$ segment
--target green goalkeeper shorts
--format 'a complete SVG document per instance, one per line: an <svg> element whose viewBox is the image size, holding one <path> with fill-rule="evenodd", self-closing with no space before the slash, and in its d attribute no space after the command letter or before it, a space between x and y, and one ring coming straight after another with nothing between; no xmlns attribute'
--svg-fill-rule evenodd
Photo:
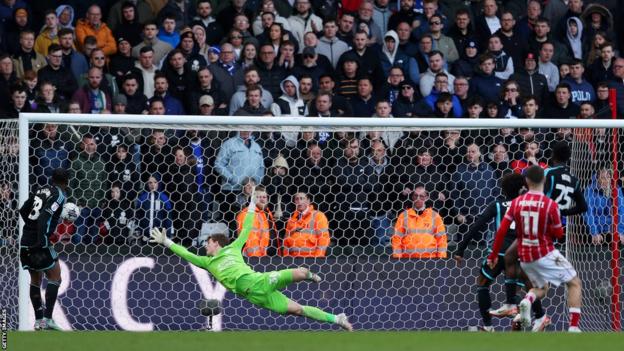
<svg viewBox="0 0 624 351"><path fill-rule="evenodd" d="M285 287L293 281L293 272L291 268L285 270L262 273L256 273L244 276L238 279L236 283L237 290L249 301L256 305L284 315L287 311L289 298L279 291Z"/></svg>

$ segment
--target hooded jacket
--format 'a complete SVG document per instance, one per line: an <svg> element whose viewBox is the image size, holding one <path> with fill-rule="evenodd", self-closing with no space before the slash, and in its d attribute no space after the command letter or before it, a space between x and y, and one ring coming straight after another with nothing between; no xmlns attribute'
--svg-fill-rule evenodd
<svg viewBox="0 0 624 351"><path fill-rule="evenodd" d="M384 36L379 57L379 58L384 76L387 77L391 68L395 66L401 67L405 75L412 78L412 75L409 68L414 65L414 69L418 69L418 66L415 60L406 55L403 51L399 50L399 41L398 34L393 30L389 30ZM392 52L389 51L385 41L388 36L395 40L395 46ZM413 60L413 63L409 62Z"/></svg>
<svg viewBox="0 0 624 351"><path fill-rule="evenodd" d="M73 7L69 5L61 5L57 7L55 11L58 18L67 8L70 12L70 17L69 24L65 25L61 24L59 20L59 25L61 28L65 28L74 29L73 23L74 23L75 16L75 12Z"/></svg>
<svg viewBox="0 0 624 351"><path fill-rule="evenodd" d="M344 42L335 37L331 39L327 38L324 36L319 39L319 41L316 47L316 52L327 57L331 62L333 67L336 68L339 59L342 54L349 50L349 46Z"/></svg>
<svg viewBox="0 0 624 351"><path fill-rule="evenodd" d="M583 59L583 47L584 35L583 24L581 20L577 17L571 17L567 19L566 25L566 29L565 38L566 36L565 44L568 46L570 54L575 58L581 60ZM571 35L571 23L576 23L577 27L577 31L576 35Z"/></svg>
<svg viewBox="0 0 624 351"><path fill-rule="evenodd" d="M98 47L101 48L106 56L111 56L117 52L117 44L112 32L105 22L101 22L99 28L95 28L85 19L80 19L77 23L75 32L76 36L76 41L82 49L86 36L94 36L97 41Z"/></svg>

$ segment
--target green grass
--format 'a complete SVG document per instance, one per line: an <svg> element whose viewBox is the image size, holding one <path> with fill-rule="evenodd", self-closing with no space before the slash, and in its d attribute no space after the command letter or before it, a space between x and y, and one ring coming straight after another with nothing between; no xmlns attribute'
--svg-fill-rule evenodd
<svg viewBox="0 0 624 351"><path fill-rule="evenodd" d="M143 333L121 332L68 332L64 333L50 332L10 332L8 336L8 350L59 351L97 351L101 350L114 351L124 350L137 351L183 350L204 351L208 350L231 351L235 350L302 351L312 350L369 351L391 350L454 351L473 350L486 351L490 350L501 351L534 351L538 350L555 351L567 351L571 350L596 351L624 350L624 333L585 333L581 334L551 333L534 334L526 333L493 333L495 334L460 332L357 332L353 333L337 332L224 332L220 333L200 332L153 332Z"/></svg>

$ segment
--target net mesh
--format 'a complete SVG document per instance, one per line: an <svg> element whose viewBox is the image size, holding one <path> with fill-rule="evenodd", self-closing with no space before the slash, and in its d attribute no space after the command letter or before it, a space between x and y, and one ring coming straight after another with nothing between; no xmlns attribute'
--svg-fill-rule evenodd
<svg viewBox="0 0 624 351"><path fill-rule="evenodd" d="M601 153L587 154L586 137L569 128L539 129L402 130L378 128L382 131L315 127L277 129L233 127L211 129L165 125L143 129L133 125L72 125L31 124L30 185L45 185L53 167L72 169L69 199L82 207L81 216L75 223L60 223L53 239L60 256L63 275L54 319L65 329L187 330L207 328L208 322L196 306L203 299L217 299L223 302L223 313L213 320L214 329L327 329L333 327L299 318L281 316L258 308L228 292L206 272L180 260L169 252L147 243L150 227L165 227L172 240L203 254L202 244L210 234L227 231L231 237L237 237L237 216L247 205L251 185L265 185L269 205L256 223L258 233L245 249L249 264L259 272L306 266L324 277L320 284L301 283L286 287L285 294L294 300L336 313L347 312L356 328L382 330L464 330L481 323L476 300L476 278L492 237L493 223L467 251L464 264L458 268L451 257L459 241L483 209L500 194L499 183L503 174L520 170L532 161L547 165L553 141L567 141L574 149L571 168L588 188L600 162L592 162ZM570 219L566 251L586 285L581 328L589 330L609 330L609 251L606 244L593 245L583 215ZM444 245L448 246L447 258L395 258L392 253L398 250L430 250L432 244L392 242L398 216L413 205L411 194L421 184L429 195L425 203L439 214L447 232L444 242L436 242L441 257ZM327 216L330 240L327 250L321 239L295 240L297 221L296 193L307 193L314 210ZM543 303L557 330L568 328L563 287L551 290ZM5 244L2 269L12 268L6 281L16 280L17 250ZM17 286L3 285L3 306L16 306ZM494 309L504 302L501 276L491 289ZM319 257L292 257L285 254L286 249L308 254L313 251ZM494 319L496 329L509 329L509 319ZM2 168L16 164L14 159L3 158ZM4 133L17 133L15 124L2 129ZM598 214L605 221L610 215L608 208ZM1 226L12 231L5 236L15 238L14 226ZM17 170L2 175L16 180Z"/></svg>

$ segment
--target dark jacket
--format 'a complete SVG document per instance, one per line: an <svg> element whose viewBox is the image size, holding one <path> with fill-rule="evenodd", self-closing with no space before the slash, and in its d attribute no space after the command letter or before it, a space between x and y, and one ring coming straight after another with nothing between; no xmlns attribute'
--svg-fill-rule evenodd
<svg viewBox="0 0 624 351"><path fill-rule="evenodd" d="M39 83L46 81L51 82L56 88L56 94L64 100L70 100L75 91L78 89L78 85L70 69L61 66L55 71L51 66L47 65L37 72L38 80Z"/></svg>
<svg viewBox="0 0 624 351"><path fill-rule="evenodd" d="M545 76L541 74L536 69L532 74L528 72L523 68L517 68L514 73L510 78L518 83L520 95L525 96L534 95L538 99L538 103L541 107L543 102L548 98L548 84Z"/></svg>
<svg viewBox="0 0 624 351"><path fill-rule="evenodd" d="M494 102L498 102L500 94L504 81L494 75L494 73L488 76L479 71L470 81L469 94L474 96L477 95L482 97L485 103Z"/></svg>

